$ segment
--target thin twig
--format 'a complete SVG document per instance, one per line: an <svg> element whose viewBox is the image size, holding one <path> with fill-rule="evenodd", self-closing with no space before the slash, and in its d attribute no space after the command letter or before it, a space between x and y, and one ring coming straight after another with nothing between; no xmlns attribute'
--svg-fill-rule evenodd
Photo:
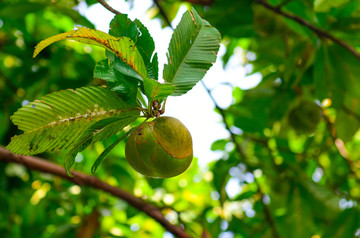
<svg viewBox="0 0 360 238"><path fill-rule="evenodd" d="M248 155L246 153L237 141L236 139L236 135L231 131L230 126L227 121L226 118L226 114L224 110L217 103L215 99L212 95L210 90L207 87L203 81L201 81L202 84L216 108L219 112L222 117L226 130L228 131L237 151L240 155L242 157L247 160L248 159ZM261 197L261 201L264 211L265 217L270 227L272 234L274 238L279 238L281 237L276 227L276 224L274 219L268 206L264 203L263 199L265 195L262 190L257 180L255 178L254 183L257 185L258 189L258 193L259 193ZM248 167L248 170L253 173L254 171L252 168Z"/></svg>
<svg viewBox="0 0 360 238"><path fill-rule="evenodd" d="M295 21L301 25L302 25L313 31L315 33L320 37L326 38L338 44L351 53L359 59L360 59L360 53L353 47L341 40L332 35L317 27L313 25L309 22L297 16L287 13L283 11L279 8L275 6L273 6L262 0L255 0L253 1L261 5L279 15L283 16L287 18Z"/></svg>
<svg viewBox="0 0 360 238"><path fill-rule="evenodd" d="M117 15L121 15L122 13L113 8L104 1L106 0L97 0L98 2L108 10L113 13Z"/></svg>
<svg viewBox="0 0 360 238"><path fill-rule="evenodd" d="M35 157L29 156L22 156L14 154L2 147L0 147L0 161L7 162L12 162L24 165L30 169L39 171L54 175L60 177L78 185L96 188L96 189L107 192L127 202L132 206L137 209L145 213L154 219L159 223L167 230L173 234L177 237L182 237L187 238L191 237L180 227L174 225L167 221L161 212L160 209L148 203L141 199L136 197L131 194L116 187L112 186L97 178L93 176L91 176L78 172L72 171L73 177L69 177L66 173L63 167L60 166L46 160Z"/></svg>
<svg viewBox="0 0 360 238"><path fill-rule="evenodd" d="M164 10L161 6L158 0L153 0L155 4L159 10L160 13L163 17L168 26L172 29L174 29L171 24L171 23Z"/></svg>

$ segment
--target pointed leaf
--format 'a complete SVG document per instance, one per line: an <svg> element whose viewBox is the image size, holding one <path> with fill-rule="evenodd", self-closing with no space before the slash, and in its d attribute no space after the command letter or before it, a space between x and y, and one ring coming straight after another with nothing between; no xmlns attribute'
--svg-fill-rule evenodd
<svg viewBox="0 0 360 238"><path fill-rule="evenodd" d="M201 80L207 71L216 60L217 54L220 44L220 33L206 21L200 18L196 11L193 9L184 14L179 24L176 28L171 39L167 55L168 63L164 67L164 77L165 81L171 83L177 87L171 96L178 96L183 94L190 90L197 82Z"/></svg>
<svg viewBox="0 0 360 238"><path fill-rule="evenodd" d="M66 155L64 161L64 167L67 174L71 177L73 177L73 176L70 171L70 169L74 163L75 162L75 158L77 153L73 152L74 153L68 154Z"/></svg>
<svg viewBox="0 0 360 238"><path fill-rule="evenodd" d="M110 24L110 29L108 33L116 37L121 37L125 36L131 38L135 43L136 48L137 48L142 56L148 72L149 77L156 79L158 78L158 67L157 56L154 52L155 48L155 43L148 30L137 18L135 21L131 21L125 13L121 15L116 15L113 19Z"/></svg>
<svg viewBox="0 0 360 238"><path fill-rule="evenodd" d="M94 174L96 171L98 167L103 160L113 148L117 145L132 132L135 128L132 128L111 145L104 150L96 160L93 165L91 169L91 172Z"/></svg>
<svg viewBox="0 0 360 238"><path fill-rule="evenodd" d="M140 54L134 43L130 38L126 37L115 37L101 31L91 29L82 27L75 30L53 36L42 41L37 45L34 51L33 57L40 53L44 48L53 43L60 40L67 39L71 39L79 42L93 45L102 47L112 52L130 67L138 74L142 77L146 77L147 75L146 67Z"/></svg>
<svg viewBox="0 0 360 238"><path fill-rule="evenodd" d="M129 116L129 118L123 121L124 127L134 121L139 114L139 111L134 104L128 104L123 101L113 92L108 89L101 87L86 87L75 90L65 90L49 94L45 96L41 99L28 104L18 110L11 118L14 124L26 133L13 137L7 148L14 153L26 155L41 153L45 151L53 151L61 149L72 149L76 140L85 132L87 128L98 121L108 118L115 117L124 117Z"/></svg>
<svg viewBox="0 0 360 238"><path fill-rule="evenodd" d="M122 14L120 15L116 15L110 23L110 27L109 34L118 37L128 37L133 40L137 49L138 49L141 55L146 66L147 71L149 76L156 79L158 78L158 72L157 55L153 56L155 48L155 45L153 39L150 34L147 28L138 20L132 21L128 18L126 14Z"/></svg>
<svg viewBox="0 0 360 238"><path fill-rule="evenodd" d="M164 99L173 93L175 89L175 86L169 83L166 83L162 84L159 82L150 78L144 78L144 88L145 94L150 102L154 101L155 100L162 100Z"/></svg>
<svg viewBox="0 0 360 238"><path fill-rule="evenodd" d="M116 37L121 37L125 36L131 39L132 39L136 44L139 33L137 26L134 22L129 19L127 14L120 14L116 15L115 15L113 19L111 20L110 25L109 34Z"/></svg>

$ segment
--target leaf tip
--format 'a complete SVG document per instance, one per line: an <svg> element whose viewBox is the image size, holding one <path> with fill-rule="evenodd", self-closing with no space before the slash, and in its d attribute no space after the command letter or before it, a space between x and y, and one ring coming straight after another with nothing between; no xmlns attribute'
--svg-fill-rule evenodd
<svg viewBox="0 0 360 238"><path fill-rule="evenodd" d="M94 174L95 174L96 171L98 166L96 166L96 163L94 163L91 169L91 173Z"/></svg>
<svg viewBox="0 0 360 238"><path fill-rule="evenodd" d="M70 177L74 178L73 177L75 176L71 173L70 169L65 167L66 174Z"/></svg>

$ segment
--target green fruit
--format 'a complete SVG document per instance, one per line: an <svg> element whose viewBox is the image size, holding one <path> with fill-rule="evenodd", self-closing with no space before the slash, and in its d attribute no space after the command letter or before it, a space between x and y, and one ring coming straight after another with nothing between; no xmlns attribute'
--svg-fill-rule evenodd
<svg viewBox="0 0 360 238"><path fill-rule="evenodd" d="M289 123L291 127L295 130L300 133L311 133L315 131L321 119L321 110L319 106L314 102L305 100L302 100L297 106L290 111L289 116Z"/></svg>
<svg viewBox="0 0 360 238"><path fill-rule="evenodd" d="M191 163L193 156L192 140L191 135L187 128L177 119L172 117L160 117L150 122L143 123L132 132L129 137L126 144L125 151L126 158L129 163L135 170L144 175L154 177L167 178L179 175L187 169Z"/></svg>

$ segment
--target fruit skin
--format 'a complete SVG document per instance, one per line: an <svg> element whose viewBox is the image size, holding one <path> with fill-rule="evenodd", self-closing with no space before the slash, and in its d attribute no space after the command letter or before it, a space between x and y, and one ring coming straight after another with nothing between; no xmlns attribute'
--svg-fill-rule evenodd
<svg viewBox="0 0 360 238"><path fill-rule="evenodd" d="M292 128L299 133L313 133L316 129L321 119L321 110L320 108L315 102L302 99L296 107L291 110L289 114L289 123Z"/></svg>
<svg viewBox="0 0 360 238"><path fill-rule="evenodd" d="M193 156L193 151L191 134L188 130L178 119L171 117L160 117L150 122L146 122L137 127L130 135L127 141L125 149L125 155L128 162L135 170L144 175L153 177L166 178L177 176L186 170L191 163Z"/></svg>

